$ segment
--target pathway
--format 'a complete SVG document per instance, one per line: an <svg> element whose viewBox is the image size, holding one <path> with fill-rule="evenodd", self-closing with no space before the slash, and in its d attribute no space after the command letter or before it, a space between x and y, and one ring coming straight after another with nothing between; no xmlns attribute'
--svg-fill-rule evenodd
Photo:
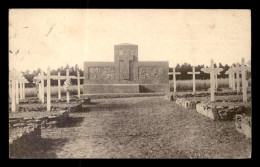
<svg viewBox="0 0 260 167"><path fill-rule="evenodd" d="M45 138L60 139L66 139L65 144L55 147L51 151L55 153L56 158L244 158L250 156L251 144L251 140L245 138L235 130L235 125L233 121L213 121L199 114L194 110L187 110L177 105L173 102L166 101L163 97L139 97L137 98L129 98L93 100L93 104L89 106L88 111L70 114L73 118L71 122L68 122L68 126L43 130L42 135Z"/></svg>

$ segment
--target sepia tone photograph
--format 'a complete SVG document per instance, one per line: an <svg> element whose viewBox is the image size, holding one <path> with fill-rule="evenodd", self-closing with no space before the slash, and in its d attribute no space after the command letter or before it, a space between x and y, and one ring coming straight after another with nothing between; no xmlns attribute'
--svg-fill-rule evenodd
<svg viewBox="0 0 260 167"><path fill-rule="evenodd" d="M251 10L247 9L9 9L8 32L9 73L8 77L9 93L8 99L9 105L9 159L15 159L250 159L252 152L252 129L251 66Z"/></svg>

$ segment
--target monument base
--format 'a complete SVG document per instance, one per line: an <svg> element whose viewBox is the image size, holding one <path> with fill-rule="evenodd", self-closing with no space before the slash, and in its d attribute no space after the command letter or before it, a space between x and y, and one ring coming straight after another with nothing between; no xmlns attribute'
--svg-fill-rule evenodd
<svg viewBox="0 0 260 167"><path fill-rule="evenodd" d="M168 92L170 91L170 87L169 84L140 84L140 93L146 93L150 92L148 93L157 92Z"/></svg>
<svg viewBox="0 0 260 167"><path fill-rule="evenodd" d="M83 87L83 93L86 94L90 94L107 93L139 93L139 84L84 84Z"/></svg>
<svg viewBox="0 0 260 167"><path fill-rule="evenodd" d="M86 94L91 94L108 93L142 93L161 92L169 92L170 89L169 84L84 84L83 87L83 93Z"/></svg>

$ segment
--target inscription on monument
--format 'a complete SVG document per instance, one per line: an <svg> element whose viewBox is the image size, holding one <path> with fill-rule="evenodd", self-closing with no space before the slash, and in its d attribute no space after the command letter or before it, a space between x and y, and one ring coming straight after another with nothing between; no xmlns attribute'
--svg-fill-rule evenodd
<svg viewBox="0 0 260 167"><path fill-rule="evenodd" d="M138 72L139 70L139 79L144 80L159 80L163 78L164 68L162 67L139 67Z"/></svg>
<svg viewBox="0 0 260 167"><path fill-rule="evenodd" d="M102 79L107 80L116 78L115 77L115 68L113 67L89 67L89 79L97 80L98 79Z"/></svg>

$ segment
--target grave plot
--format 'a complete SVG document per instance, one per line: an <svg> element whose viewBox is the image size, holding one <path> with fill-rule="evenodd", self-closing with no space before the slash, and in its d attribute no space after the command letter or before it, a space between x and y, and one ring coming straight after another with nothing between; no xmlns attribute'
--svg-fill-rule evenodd
<svg viewBox="0 0 260 167"><path fill-rule="evenodd" d="M248 115L252 114L251 113L251 94L248 94L247 99L248 97L247 102L243 102L243 97L240 95L231 95L234 93L225 92L219 93L217 92L218 95L214 97L215 101L211 101L211 100L210 96L206 93L198 93L194 94L188 93L179 94L181 93L175 94L170 94L166 95L166 99L170 98L175 101L179 105L185 108L190 109L195 109L200 113L214 120L231 120L235 118L235 114L239 114L244 113Z"/></svg>
<svg viewBox="0 0 260 167"><path fill-rule="evenodd" d="M179 92L169 93L165 94L165 100L173 101L173 98L180 98L197 97L211 97L210 90L208 91L192 92ZM237 95L241 95L241 91L239 94L235 91L230 88L217 88L214 94L216 95L214 96L222 96ZM248 99L251 99L251 90L248 89L247 93L248 95Z"/></svg>
<svg viewBox="0 0 260 167"><path fill-rule="evenodd" d="M19 104L40 104L42 103L42 99L41 101L38 97L31 97L29 98L23 99L19 101ZM66 98L52 98L51 101L51 103L65 103L67 102ZM81 99L74 96L72 97L71 98L69 103L76 103L80 101ZM44 100L44 103L48 102L46 101L48 100Z"/></svg>
<svg viewBox="0 0 260 167"><path fill-rule="evenodd" d="M17 109L18 113L21 112L46 112L46 104L38 103L37 104L33 103L29 103L27 104L21 104L17 105ZM81 103L79 102L81 101L76 101L78 102L72 102L68 103L64 102L65 103L59 102L52 103L51 107L50 108L50 112L65 110L67 110L72 107L76 106ZM48 110L47 112L49 112Z"/></svg>
<svg viewBox="0 0 260 167"><path fill-rule="evenodd" d="M213 120L230 121L231 121L235 120L236 130L240 133L244 135L248 138L251 138L251 125L252 125L251 121L252 109L251 102L251 98L249 98L247 102L243 102L243 98L239 95L220 96L216 96L214 102L211 102L209 97L193 97L177 98L172 95L172 98L178 105L183 107L187 109L191 109L191 111L196 111L201 114Z"/></svg>
<svg viewBox="0 0 260 167"><path fill-rule="evenodd" d="M249 103L235 102L207 102L201 102L203 103L198 103L196 106L196 110L197 112L209 117L210 118L214 120L234 120L236 114L245 114L249 116L251 115L251 111L252 109L250 104ZM213 115L215 116L208 116L209 114Z"/></svg>
<svg viewBox="0 0 260 167"><path fill-rule="evenodd" d="M205 68L201 70L207 73L210 73L210 83L211 88L209 88L208 92L204 92L180 93L182 92L174 93L170 93L166 94L165 99L171 101L176 101L176 104L188 109L196 109L197 112L211 119L216 120L236 120L236 127L237 131L245 135L246 137L251 138L251 115L252 111L251 102L251 90L248 85L245 75L246 70L250 70L249 66L245 66L244 60L242 57L241 66L237 63L236 67L232 66L228 73L230 77L229 80L229 88L219 89L217 86L217 73L223 69L214 68L212 59L210 68ZM242 88L240 88L240 80L239 76L240 71L242 75ZM193 68L193 76L195 70Z"/></svg>
<svg viewBox="0 0 260 167"><path fill-rule="evenodd" d="M215 100L214 88L211 83L211 92L214 91L211 94L211 98L210 102L209 102L205 100L201 103L197 104L196 107L197 112L202 114L214 120L229 120L234 119L236 114L246 114L251 120L251 93L250 91L248 95L247 89L248 87L248 83L246 79L246 71L251 69L247 66L245 66L245 61L242 57L241 66L237 63L236 67L233 67L231 71L228 72L233 72L233 75L236 71L236 82L237 80L236 89L238 97L234 99L231 96L223 97L217 100ZM235 76L230 79L230 86L234 90L235 90L235 86L234 84L235 80ZM239 75L240 71L242 75L242 90L240 87L240 79ZM212 64L213 62L212 60L211 65L211 69L214 69ZM215 79L211 77L211 80ZM213 83L212 81L210 82Z"/></svg>
<svg viewBox="0 0 260 167"><path fill-rule="evenodd" d="M41 141L41 133L42 129L48 128L52 128L65 123L69 118L69 110L59 110L61 111L51 112L22 112L10 113L9 116L9 144L10 156L20 151L24 151L19 149L20 147L26 143L37 143L40 139Z"/></svg>
<svg viewBox="0 0 260 167"><path fill-rule="evenodd" d="M38 97L28 98L20 98L14 93L20 91L17 89L13 88L14 86L12 84L12 100L8 103L10 103L9 108L9 112L14 112L41 111L48 111L48 112L52 111L67 110L81 101L80 96L80 83L79 81L82 77L79 76L79 71L77 77L73 76L69 76L69 72L70 71L66 70L66 76L60 76L60 74L57 75L59 76L51 75L50 74L50 68L48 68L47 71L47 76L45 76L41 71L40 75L35 77L35 81L37 90L39 89L39 92ZM53 79L58 79L59 82L61 79L65 79L64 88L66 92L66 99L62 98L61 99L60 90L60 85L59 83L58 92L58 98L52 99L51 100L50 84L50 80ZM72 96L72 98L70 98L70 92L72 91L70 78L71 79L77 79L78 81L78 96ZM15 81L18 79L17 78L21 80L21 75L22 74L18 75L19 73L14 69L12 73L12 80L9 81ZM44 91L44 80L47 80L47 98L45 98Z"/></svg>

